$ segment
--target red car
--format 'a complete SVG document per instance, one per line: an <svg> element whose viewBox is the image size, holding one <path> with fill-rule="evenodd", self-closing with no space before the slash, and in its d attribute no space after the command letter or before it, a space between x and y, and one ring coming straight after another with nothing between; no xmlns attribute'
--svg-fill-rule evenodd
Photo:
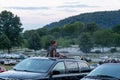
<svg viewBox="0 0 120 80"><path fill-rule="evenodd" d="M6 68L2 66L0 66L0 73L6 71Z"/></svg>

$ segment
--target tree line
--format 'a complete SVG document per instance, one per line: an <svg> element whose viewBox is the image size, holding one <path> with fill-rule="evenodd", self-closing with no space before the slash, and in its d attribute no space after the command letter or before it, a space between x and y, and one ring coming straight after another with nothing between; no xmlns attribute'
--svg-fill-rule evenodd
<svg viewBox="0 0 120 80"><path fill-rule="evenodd" d="M2 11L0 14L0 49L4 49L3 50L7 49L10 54L10 49L16 47L26 47L30 49L34 49L35 51L43 48L46 49L47 49L50 44L48 43L52 40L56 40L58 42L58 46L61 47L67 47L71 45L79 45L80 49L85 53L89 53L90 52L92 48L97 47L101 47L104 51L104 47L120 47L120 25L114 25L113 27L109 28L103 28L96 23L94 22L86 23L80 22L68 23L63 26L61 26L55 27L50 29L46 28L45 27L34 30L28 30L23 33L22 34L23 28L21 28L22 24L20 21L20 19L16 14L15 16L12 12L6 11Z"/></svg>
<svg viewBox="0 0 120 80"><path fill-rule="evenodd" d="M40 48L42 48L47 49L47 48L49 45L49 41L53 39L57 41L59 46L63 47L67 47L71 45L79 45L80 49L85 53L89 53L90 52L92 48L97 47L101 47L104 51L104 47L112 47L117 48L115 47L120 47L120 25L116 25L110 28L102 28L95 23L94 22L85 24L85 23L80 22L76 22L72 24L70 24L68 23L61 27L56 27L51 29L43 28L42 28L35 30L26 31L24 34L24 38L27 39L28 39L28 43L34 43L34 40L29 40L29 39L33 33L37 33L34 35L39 35L40 38L39 38L38 42L41 42L38 44L41 44ZM29 47L32 46L32 47L34 46L29 44L28 48Z"/></svg>

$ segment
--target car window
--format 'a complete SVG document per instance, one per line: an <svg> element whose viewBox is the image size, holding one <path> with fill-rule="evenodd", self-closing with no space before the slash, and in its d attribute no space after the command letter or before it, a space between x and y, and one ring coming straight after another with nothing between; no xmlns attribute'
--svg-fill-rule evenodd
<svg viewBox="0 0 120 80"><path fill-rule="evenodd" d="M78 62L79 67L81 72L85 72L89 70L90 69L87 63L83 62Z"/></svg>
<svg viewBox="0 0 120 80"><path fill-rule="evenodd" d="M75 73L79 72L78 63L75 61L66 61L66 65L68 73Z"/></svg>
<svg viewBox="0 0 120 80"><path fill-rule="evenodd" d="M24 71L28 71L40 73L44 73L47 72L54 62L53 60L41 59L26 59L24 60L18 64L14 67L12 68L15 70Z"/></svg>
<svg viewBox="0 0 120 80"><path fill-rule="evenodd" d="M65 72L65 66L63 62L58 62L60 63L57 63L53 69L53 71L58 71L60 75L61 74L64 74Z"/></svg>

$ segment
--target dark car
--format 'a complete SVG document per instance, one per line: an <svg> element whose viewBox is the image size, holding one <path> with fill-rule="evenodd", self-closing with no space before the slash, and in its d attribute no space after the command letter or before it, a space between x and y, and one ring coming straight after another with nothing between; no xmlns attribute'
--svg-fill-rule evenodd
<svg viewBox="0 0 120 80"><path fill-rule="evenodd" d="M4 64L4 60L2 59L0 59L0 64Z"/></svg>
<svg viewBox="0 0 120 80"><path fill-rule="evenodd" d="M89 73L88 75L81 79L79 80L120 80L120 63L105 63L107 64L103 64L99 66Z"/></svg>
<svg viewBox="0 0 120 80"><path fill-rule="evenodd" d="M15 66L10 70L2 73L0 75L0 79L11 80L15 80L13 79L18 80L52 80L50 79L55 80L79 80L79 79L84 77L90 70L90 68L86 61L79 60L73 59L66 59L54 58L32 57L30 58L28 58L22 61Z"/></svg>

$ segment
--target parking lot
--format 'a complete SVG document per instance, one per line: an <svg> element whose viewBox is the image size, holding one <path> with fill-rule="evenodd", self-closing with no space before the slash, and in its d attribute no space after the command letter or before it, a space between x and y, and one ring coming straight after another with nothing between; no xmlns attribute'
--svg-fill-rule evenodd
<svg viewBox="0 0 120 80"><path fill-rule="evenodd" d="M16 54L12 53L10 54L0 54L0 64L3 65L14 65L21 61L21 60L25 59L25 56L21 54Z"/></svg>

